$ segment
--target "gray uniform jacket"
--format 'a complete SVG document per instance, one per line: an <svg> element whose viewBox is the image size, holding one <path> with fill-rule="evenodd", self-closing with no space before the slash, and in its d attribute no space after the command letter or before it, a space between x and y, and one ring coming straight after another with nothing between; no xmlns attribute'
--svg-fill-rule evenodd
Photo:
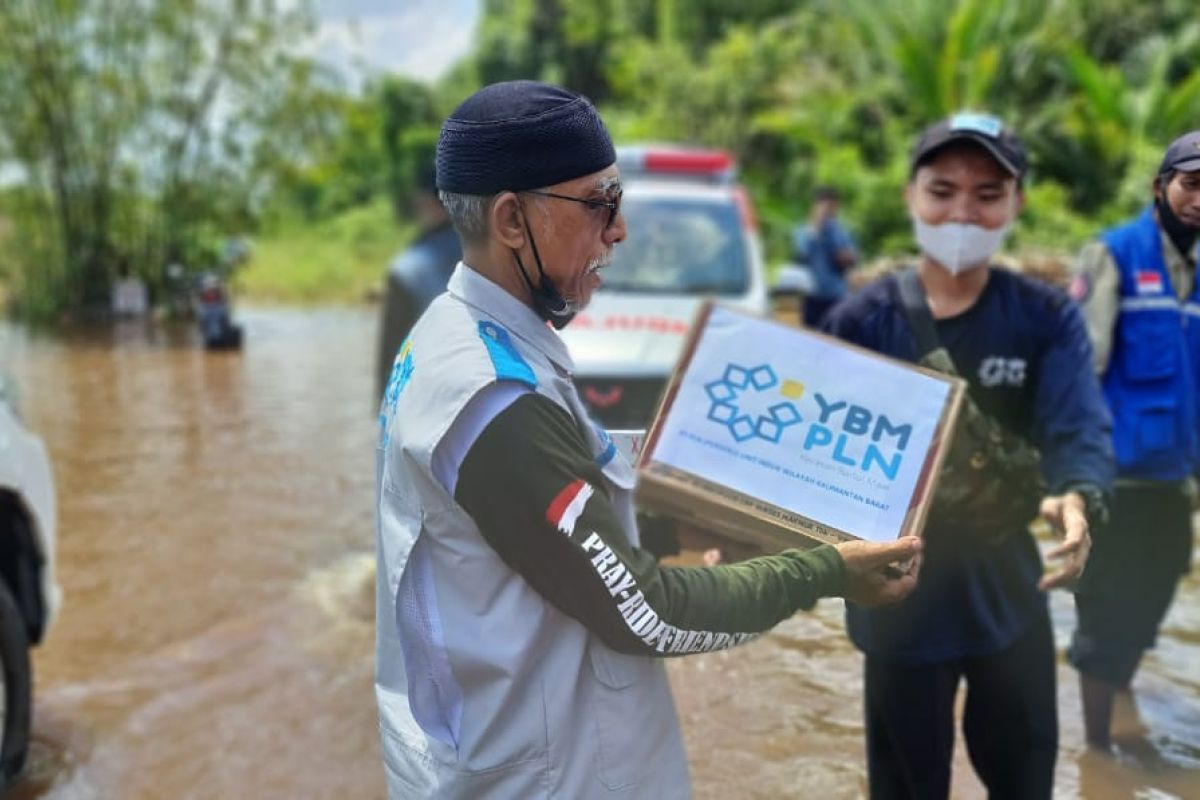
<svg viewBox="0 0 1200 800"><path fill-rule="evenodd" d="M571 414L593 453L599 456L609 444L591 424L571 381L573 363L562 341L530 309L485 278L460 263L445 293L433 301L397 357L384 399L377 462L377 697L383 754L390 798L533 798L690 797L690 783L676 714L661 659L613 651L579 622L559 611L503 562L483 538L473 520L433 475L433 451L472 397L498 380L519 381ZM619 455L602 468L607 493L631 543L637 545L631 466Z"/></svg>

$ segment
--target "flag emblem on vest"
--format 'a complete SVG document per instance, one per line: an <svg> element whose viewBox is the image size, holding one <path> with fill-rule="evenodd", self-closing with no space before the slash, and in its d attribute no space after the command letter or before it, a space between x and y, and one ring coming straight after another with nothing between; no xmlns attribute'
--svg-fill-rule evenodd
<svg viewBox="0 0 1200 800"><path fill-rule="evenodd" d="M1136 291L1138 295L1155 294L1159 294L1163 292L1163 283L1161 275L1157 272L1152 270L1136 270L1135 277Z"/></svg>
<svg viewBox="0 0 1200 800"><path fill-rule="evenodd" d="M546 511L546 519L563 533L569 536L573 534L576 522L583 511L588 500L594 493L593 487L582 479L577 479L562 490L552 501Z"/></svg>
<svg viewBox="0 0 1200 800"><path fill-rule="evenodd" d="M1068 287L1068 295L1077 302L1082 303L1086 301L1090 295L1091 289L1091 280L1086 274L1080 273L1073 277Z"/></svg>

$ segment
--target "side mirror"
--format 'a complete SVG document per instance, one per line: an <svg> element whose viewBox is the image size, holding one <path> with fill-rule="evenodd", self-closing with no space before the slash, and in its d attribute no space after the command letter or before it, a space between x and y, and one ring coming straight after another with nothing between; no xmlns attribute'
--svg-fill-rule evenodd
<svg viewBox="0 0 1200 800"><path fill-rule="evenodd" d="M787 263L780 269L770 290L772 296L787 295L808 295L816 288L816 281L811 269L806 265L794 263Z"/></svg>

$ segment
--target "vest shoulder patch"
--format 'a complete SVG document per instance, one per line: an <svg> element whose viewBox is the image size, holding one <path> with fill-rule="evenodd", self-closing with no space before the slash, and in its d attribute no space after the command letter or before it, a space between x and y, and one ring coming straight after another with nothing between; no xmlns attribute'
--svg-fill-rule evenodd
<svg viewBox="0 0 1200 800"><path fill-rule="evenodd" d="M382 446L386 447L390 441L390 419L394 415L400 395L408 384L412 376L414 368L414 363L412 347L412 336L405 338L393 364L393 368L384 392L378 420Z"/></svg>
<svg viewBox="0 0 1200 800"><path fill-rule="evenodd" d="M532 388L537 388L537 379L532 369L515 347L507 330L491 320L480 320L478 324L478 333L487 350L498 380L511 380L526 384Z"/></svg>
<svg viewBox="0 0 1200 800"><path fill-rule="evenodd" d="M600 447L600 452L594 458L596 465L602 468L608 465L613 459L617 452L616 446L606 429L592 421L593 427L597 436Z"/></svg>

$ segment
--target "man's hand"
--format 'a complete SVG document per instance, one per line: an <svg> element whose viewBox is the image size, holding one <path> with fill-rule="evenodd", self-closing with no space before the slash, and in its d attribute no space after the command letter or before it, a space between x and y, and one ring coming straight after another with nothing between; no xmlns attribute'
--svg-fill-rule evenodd
<svg viewBox="0 0 1200 800"><path fill-rule="evenodd" d="M1041 501L1040 516L1047 521L1062 540L1060 544L1047 553L1047 558L1064 560L1059 570L1043 577L1039 583L1039 589L1045 591L1074 584L1082 574L1089 554L1091 543L1083 496L1075 492L1069 492L1063 495L1046 497Z"/></svg>
<svg viewBox="0 0 1200 800"><path fill-rule="evenodd" d="M881 543L862 541L843 542L835 546L846 565L847 575L847 585L845 598L859 605L867 607L897 602L907 596L916 585L922 542L917 537L907 536L891 542Z"/></svg>

